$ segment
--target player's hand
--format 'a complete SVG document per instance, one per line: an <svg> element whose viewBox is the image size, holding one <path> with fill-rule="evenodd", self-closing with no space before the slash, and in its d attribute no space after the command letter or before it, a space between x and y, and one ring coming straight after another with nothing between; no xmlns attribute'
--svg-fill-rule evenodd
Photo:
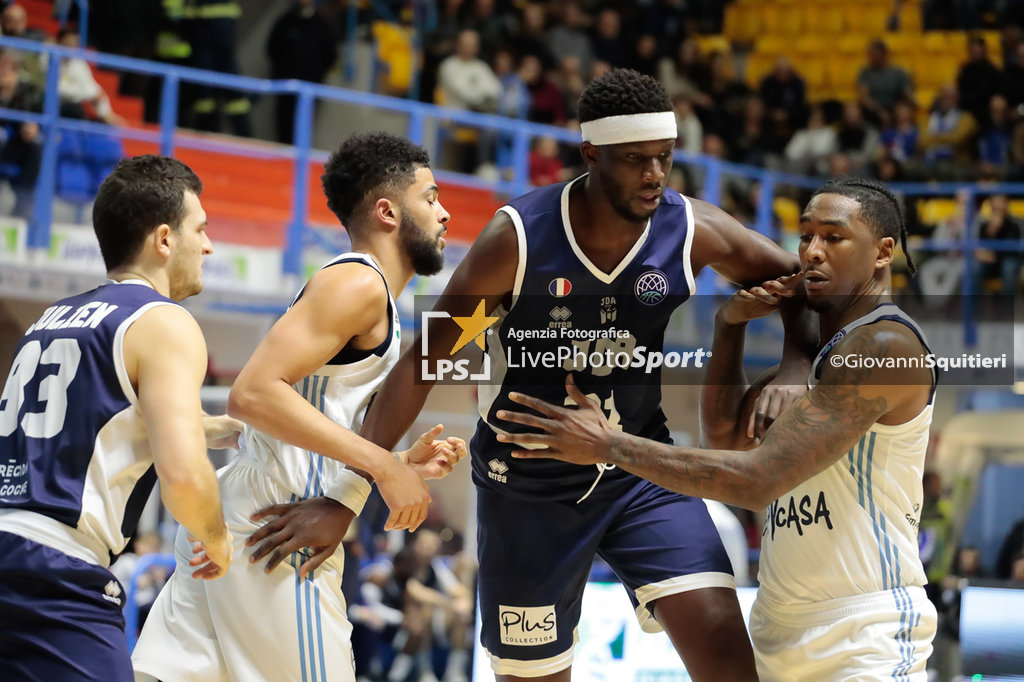
<svg viewBox="0 0 1024 682"><path fill-rule="evenodd" d="M270 520L248 537L245 543L247 547L257 546L248 559L252 564L270 555L263 571L270 573L287 557L307 546L313 552L299 568L299 577L304 577L333 555L347 532L355 516L354 512L335 500L325 497L315 497L293 503L271 505L256 512L249 517L252 521Z"/></svg>
<svg viewBox="0 0 1024 682"><path fill-rule="evenodd" d="M804 276L799 273L767 281L760 285L736 291L721 307L718 312L719 319L730 325L738 325L767 315L777 310L783 299L794 296Z"/></svg>
<svg viewBox="0 0 1024 682"><path fill-rule="evenodd" d="M501 442L516 444L536 449L513 451L512 457L523 459L551 458L582 465L594 464L608 461L607 454L611 447L612 436L615 432L597 403L590 399L579 390L570 373L566 380L566 391L577 407L560 407L536 398L518 393L509 393L510 399L540 413L541 417L525 412L501 410L496 415L499 419L539 429L542 433L518 433L498 434L497 439Z"/></svg>
<svg viewBox="0 0 1024 682"><path fill-rule="evenodd" d="M756 400L747 425L747 437L753 440L755 446L759 444L769 427L773 424L775 420L806 393L807 389L806 383L799 383L800 378L778 375L762 389Z"/></svg>
<svg viewBox="0 0 1024 682"><path fill-rule="evenodd" d="M449 437L445 440L435 440L441 432L444 426L438 425L419 437L412 447L405 451L398 453L401 459L420 474L424 480L437 479L443 478L451 473L455 465L465 457L468 451L464 440L456 437Z"/></svg>
<svg viewBox="0 0 1024 682"><path fill-rule="evenodd" d="M214 416L203 415L203 425L207 446L211 449L238 448L238 437L244 428L244 423L227 415Z"/></svg>
<svg viewBox="0 0 1024 682"><path fill-rule="evenodd" d="M375 480L382 496L390 511L390 514L384 526L385 530L415 530L425 520L428 506L431 500L430 492L423 479L417 471L397 459L389 458Z"/></svg>
<svg viewBox="0 0 1024 682"><path fill-rule="evenodd" d="M192 578L208 580L219 578L226 573L230 565L233 551L233 537L225 526L222 535L216 539L203 542L197 541L190 533L189 538L192 543L193 555L188 564L195 569L192 574Z"/></svg>

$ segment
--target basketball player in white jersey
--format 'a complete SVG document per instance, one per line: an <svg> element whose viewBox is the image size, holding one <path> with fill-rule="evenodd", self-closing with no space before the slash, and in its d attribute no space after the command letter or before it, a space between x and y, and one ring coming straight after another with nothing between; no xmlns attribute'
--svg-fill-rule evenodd
<svg viewBox="0 0 1024 682"><path fill-rule="evenodd" d="M423 478L444 476L466 451L461 439L435 442L440 426L423 435L410 451L395 455L356 436L362 416L383 379L398 358L400 326L395 299L415 274L430 275L441 270L448 212L441 206L426 151L406 140L383 133L355 135L345 140L327 163L322 180L328 204L349 233L353 251L337 257L315 274L264 338L236 380L229 399L229 413L247 422L244 450L218 474L227 521L235 537L235 567L216 590L188 578L188 542L179 534L177 547L178 569L155 602L132 658L137 672L165 680L234 680L279 682L315 680L354 680L349 624L341 588L343 556L339 553L313 568L306 563L311 552L324 553L323 548L301 551L270 570L245 559L244 539L258 527L251 515L265 507L311 497L329 496L357 515L370 492L370 484L348 466L369 473L391 510L388 528L414 529L423 521L430 496Z"/></svg>
<svg viewBox="0 0 1024 682"><path fill-rule="evenodd" d="M175 159L146 155L120 162L99 188L93 207L93 222L109 280L93 290L63 299L49 307L21 338L0 401L0 680L107 680L126 682L133 678L122 610L124 589L108 569L111 558L125 549L158 475L162 499L172 515L202 543L195 577L216 578L229 568L232 540L223 519L215 475L206 449L236 442L241 423L226 417L203 418L199 395L208 360L200 326L178 302L202 291L202 262L213 250L205 232L207 220L199 199L203 184L190 168Z"/></svg>
<svg viewBox="0 0 1024 682"><path fill-rule="evenodd" d="M922 476L931 419L935 378L923 359L929 351L919 326L891 302L890 264L899 238L905 248L906 232L899 203L889 190L871 180L849 179L828 184L813 196L800 221L802 280L809 306L820 314L820 338L826 341L812 366L808 392L770 427L761 442L749 440L745 414L758 387L748 391L740 362L746 321L769 313L787 293L786 283L775 281L735 295L720 311L702 401L702 431L707 444L732 450L706 450L653 443L610 428L601 410L568 380L567 388L580 409L562 408L522 395L512 398L541 415L508 411L498 417L539 429L538 433L498 436L505 441L546 449L517 452L523 458L551 457L577 463L610 462L668 488L754 510L768 509L759 570L760 589L749 622L760 679L829 681L878 679L925 680L937 616L923 589L926 579L918 554L916 532L923 495ZM884 359L905 364L905 369L864 368L861 359Z"/></svg>

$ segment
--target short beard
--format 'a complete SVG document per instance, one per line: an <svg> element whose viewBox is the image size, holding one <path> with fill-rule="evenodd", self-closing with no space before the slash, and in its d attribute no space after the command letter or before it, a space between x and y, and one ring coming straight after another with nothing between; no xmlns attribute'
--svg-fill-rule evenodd
<svg viewBox="0 0 1024 682"><path fill-rule="evenodd" d="M624 192L621 185L614 180L611 176L598 169L597 173L606 197L616 214L627 221L634 222L643 222L649 220L654 214L656 209L645 215L639 214L631 210L627 201L623 198Z"/></svg>
<svg viewBox="0 0 1024 682"><path fill-rule="evenodd" d="M403 210L399 228L399 235L401 246L409 257L415 273L422 276L430 276L440 272L444 264L444 255L438 245L438 238L423 234L406 210Z"/></svg>

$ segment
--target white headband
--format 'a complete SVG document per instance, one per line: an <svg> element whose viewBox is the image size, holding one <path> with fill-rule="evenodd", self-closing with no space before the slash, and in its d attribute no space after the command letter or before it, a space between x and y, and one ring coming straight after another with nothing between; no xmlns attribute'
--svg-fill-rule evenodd
<svg viewBox="0 0 1024 682"><path fill-rule="evenodd" d="M582 139L596 146L668 139L675 139L677 135L677 126L674 111L613 116L581 123Z"/></svg>

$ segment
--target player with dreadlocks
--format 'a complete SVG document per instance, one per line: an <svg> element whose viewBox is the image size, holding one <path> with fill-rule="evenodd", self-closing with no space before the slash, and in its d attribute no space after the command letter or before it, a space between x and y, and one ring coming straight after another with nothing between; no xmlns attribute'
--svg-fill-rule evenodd
<svg viewBox="0 0 1024 682"><path fill-rule="evenodd" d="M669 489L754 510L767 509L760 560L758 596L751 615L751 629L760 680L927 679L926 666L936 628L936 612L923 591L926 578L918 553L916 534L923 497L922 479L936 377L925 361L928 347L920 327L891 301L891 265L898 237L904 245L906 232L899 201L887 188L873 181L852 179L831 182L815 193L799 221L801 274L736 293L717 313L714 343L702 397L702 428L705 444L722 450L672 447L615 431L597 406L570 383L567 392L583 409L571 410L525 397L512 398L541 414L499 413L498 418L541 429L545 433L499 436L499 440L548 449L517 452L517 458L550 457L579 464L608 462ZM757 388L747 389L741 365L745 323L775 310L780 300L801 287L809 307L819 313L821 346L808 377L809 391L772 424L761 441L748 438L744 414Z"/></svg>

